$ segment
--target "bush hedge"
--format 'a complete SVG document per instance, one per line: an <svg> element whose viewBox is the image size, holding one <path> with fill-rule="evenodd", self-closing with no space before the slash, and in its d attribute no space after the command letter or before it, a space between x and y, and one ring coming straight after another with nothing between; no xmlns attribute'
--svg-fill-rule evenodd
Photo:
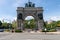
<svg viewBox="0 0 60 40"><path fill-rule="evenodd" d="M56 30L55 29L51 29L51 30L48 31L50 32L56 32Z"/></svg>
<svg viewBox="0 0 60 40"><path fill-rule="evenodd" d="M43 32L56 32L56 30L55 29L51 29L46 31L44 30L41 31Z"/></svg>
<svg viewBox="0 0 60 40"><path fill-rule="evenodd" d="M44 32L50 32L47 30L48 31L43 30L41 31Z"/></svg>
<svg viewBox="0 0 60 40"><path fill-rule="evenodd" d="M15 32L20 33L24 31L21 30L15 30Z"/></svg>

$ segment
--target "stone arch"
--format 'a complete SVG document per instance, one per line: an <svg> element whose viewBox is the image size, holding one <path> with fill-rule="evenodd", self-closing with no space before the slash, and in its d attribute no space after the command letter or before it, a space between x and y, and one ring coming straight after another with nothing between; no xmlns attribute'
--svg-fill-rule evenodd
<svg viewBox="0 0 60 40"><path fill-rule="evenodd" d="M24 28L24 21L27 16L33 16L35 18L36 22L36 29L41 30L42 30L44 26L42 25L44 25L43 21L44 23L43 16L43 8L41 7L18 7L17 10L17 25L18 29L23 30ZM18 17L19 13L20 15L22 14L22 18L20 20ZM21 14L20 14L20 13L21 13ZM21 17L21 16L20 16L20 17Z"/></svg>
<svg viewBox="0 0 60 40"><path fill-rule="evenodd" d="M26 15L25 14L24 19L28 16L30 16L34 17L35 20L37 20L37 19L34 14L32 15Z"/></svg>

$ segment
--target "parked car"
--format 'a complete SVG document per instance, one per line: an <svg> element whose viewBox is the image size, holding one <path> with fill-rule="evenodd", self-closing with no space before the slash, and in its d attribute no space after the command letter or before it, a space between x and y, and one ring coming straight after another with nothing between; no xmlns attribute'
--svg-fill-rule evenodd
<svg viewBox="0 0 60 40"><path fill-rule="evenodd" d="M0 29L0 32L4 32L4 29Z"/></svg>

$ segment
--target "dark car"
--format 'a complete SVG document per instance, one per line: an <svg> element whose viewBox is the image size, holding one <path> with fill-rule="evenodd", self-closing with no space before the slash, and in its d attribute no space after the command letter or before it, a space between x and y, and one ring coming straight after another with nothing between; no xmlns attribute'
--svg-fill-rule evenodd
<svg viewBox="0 0 60 40"><path fill-rule="evenodd" d="M0 29L0 32L4 32L4 29Z"/></svg>

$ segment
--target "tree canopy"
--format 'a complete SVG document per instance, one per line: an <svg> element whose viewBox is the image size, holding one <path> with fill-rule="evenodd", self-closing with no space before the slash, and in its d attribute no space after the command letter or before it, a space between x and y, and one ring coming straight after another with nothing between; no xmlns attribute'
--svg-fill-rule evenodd
<svg viewBox="0 0 60 40"><path fill-rule="evenodd" d="M35 24L35 20L33 19L29 20L25 20L24 26L26 27L24 28L33 29L34 29L36 25Z"/></svg>
<svg viewBox="0 0 60 40"><path fill-rule="evenodd" d="M2 26L2 22L0 20L0 26Z"/></svg>

